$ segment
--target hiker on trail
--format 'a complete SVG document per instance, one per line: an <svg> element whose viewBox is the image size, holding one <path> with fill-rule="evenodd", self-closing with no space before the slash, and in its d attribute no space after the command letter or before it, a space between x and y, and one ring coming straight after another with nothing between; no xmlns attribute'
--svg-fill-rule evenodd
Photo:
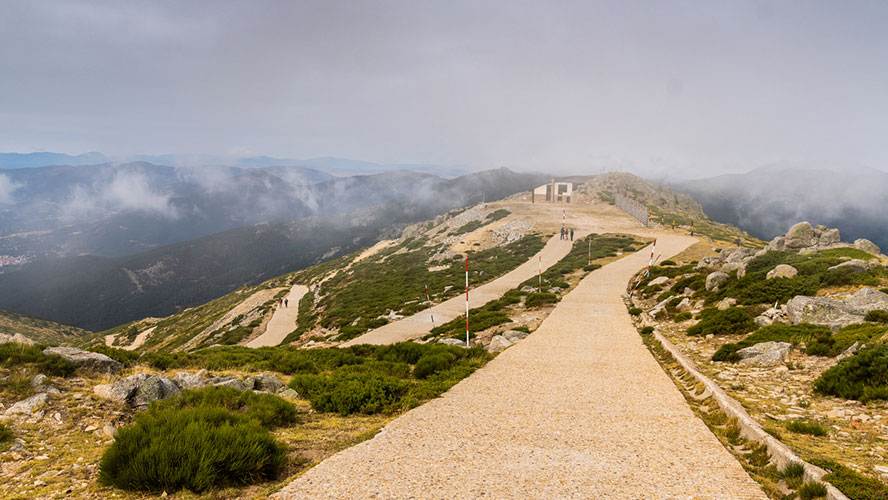
<svg viewBox="0 0 888 500"><path fill-rule="evenodd" d="M283 305L283 299L281 298L279 298L279 307L282 307Z"/></svg>
<svg viewBox="0 0 888 500"><path fill-rule="evenodd" d="M676 224L674 219L672 222L672 231L675 231Z"/></svg>
<svg viewBox="0 0 888 500"><path fill-rule="evenodd" d="M288 298L285 298L284 301L284 306L285 308L288 307Z"/></svg>
<svg viewBox="0 0 888 500"><path fill-rule="evenodd" d="M570 230L570 240L573 241L574 237L574 230L572 227Z"/></svg>
<svg viewBox="0 0 888 500"><path fill-rule="evenodd" d="M564 238L565 228L562 226L561 230L560 239L563 240Z"/></svg>

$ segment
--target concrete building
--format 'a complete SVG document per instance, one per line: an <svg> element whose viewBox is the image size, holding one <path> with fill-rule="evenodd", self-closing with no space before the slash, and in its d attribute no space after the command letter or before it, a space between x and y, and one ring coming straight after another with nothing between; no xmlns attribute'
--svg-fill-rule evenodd
<svg viewBox="0 0 888 500"><path fill-rule="evenodd" d="M550 182L537 187L532 190L532 202L567 203L571 203L577 183L569 181L558 181L553 178Z"/></svg>

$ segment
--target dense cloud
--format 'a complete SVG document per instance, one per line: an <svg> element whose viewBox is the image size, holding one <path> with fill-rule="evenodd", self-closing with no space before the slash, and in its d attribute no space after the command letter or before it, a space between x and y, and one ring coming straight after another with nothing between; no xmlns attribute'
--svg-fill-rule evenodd
<svg viewBox="0 0 888 500"><path fill-rule="evenodd" d="M62 214L75 219L83 219L101 216L120 211L134 211L167 218L176 218L178 214L168 195L160 192L151 187L145 174L137 171L115 171L109 178L99 180L88 186L80 184L71 186L69 198L62 203Z"/></svg>
<svg viewBox="0 0 888 500"><path fill-rule="evenodd" d="M0 80L0 151L100 151L120 157L136 153L197 152L242 155L246 152L298 158L333 155L390 163L419 161L487 167L504 166L596 173L605 167L680 178L741 170L781 160L855 162L881 168L888 164L883 118L888 110L887 32L884 27L888 6L885 2L583 2L505 1L403 2L275 1L111 2L102 0L12 1L0 5L0 62L7 77Z"/></svg>
<svg viewBox="0 0 888 500"><path fill-rule="evenodd" d="M14 199L13 196L14 193L21 185L12 181L6 175L0 174L0 205L12 203Z"/></svg>

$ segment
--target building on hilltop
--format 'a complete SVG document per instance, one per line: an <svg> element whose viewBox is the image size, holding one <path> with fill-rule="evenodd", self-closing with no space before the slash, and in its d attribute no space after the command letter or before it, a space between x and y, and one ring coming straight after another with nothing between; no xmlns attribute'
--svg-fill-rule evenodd
<svg viewBox="0 0 888 500"><path fill-rule="evenodd" d="M550 182L539 186L533 189L531 193L531 199L532 203L540 202L559 203L571 203L576 189L580 183L575 182L571 179L557 180L553 178Z"/></svg>

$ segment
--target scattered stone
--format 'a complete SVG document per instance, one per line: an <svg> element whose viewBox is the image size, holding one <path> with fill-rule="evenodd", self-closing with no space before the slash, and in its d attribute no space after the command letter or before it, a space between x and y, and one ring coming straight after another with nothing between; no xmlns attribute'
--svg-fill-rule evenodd
<svg viewBox="0 0 888 500"><path fill-rule="evenodd" d="M778 278L793 278L798 274L798 270L792 266L785 264L779 264L773 269L767 273L766 278L767 280Z"/></svg>
<svg viewBox="0 0 888 500"><path fill-rule="evenodd" d="M722 258L715 256L708 256L702 258L695 267L695 270L699 271L704 269L711 268L719 266L722 262Z"/></svg>
<svg viewBox="0 0 888 500"><path fill-rule="evenodd" d="M218 377L211 379L212 385L219 387L231 387L237 390L241 391L246 390L245 384L234 376L224 376L222 377Z"/></svg>
<svg viewBox="0 0 888 500"><path fill-rule="evenodd" d="M112 438L116 437L117 431L114 425L110 424L105 424L102 429L102 434L107 437Z"/></svg>
<svg viewBox="0 0 888 500"><path fill-rule="evenodd" d="M99 428L93 425L88 425L84 430L84 432L93 432L97 430Z"/></svg>
<svg viewBox="0 0 888 500"><path fill-rule="evenodd" d="M690 300L687 296L683 300L676 305L676 310L680 312L683 312L688 311L691 309L691 305Z"/></svg>
<svg viewBox="0 0 888 500"><path fill-rule="evenodd" d="M0 333L0 343L17 343L29 345L33 345L36 343L30 339L19 333L13 335L5 334Z"/></svg>
<svg viewBox="0 0 888 500"><path fill-rule="evenodd" d="M881 255L881 251L879 247L869 240L861 238L854 241L854 247L858 249L877 256Z"/></svg>
<svg viewBox="0 0 888 500"><path fill-rule="evenodd" d="M203 387L209 385L209 383L200 373L178 372L174 374L172 381L181 389L191 389Z"/></svg>
<svg viewBox="0 0 888 500"><path fill-rule="evenodd" d="M860 344L856 341L850 346L840 354L835 358L839 361L855 354L860 348Z"/></svg>
<svg viewBox="0 0 888 500"><path fill-rule="evenodd" d="M49 394L45 393L40 393L25 399L17 402L4 411L4 415L8 416L17 415L21 415L27 417L33 417L39 420L43 417L43 410L50 400Z"/></svg>
<svg viewBox="0 0 888 500"><path fill-rule="evenodd" d="M728 274L720 271L715 272L711 273L707 276L706 281L705 287L707 291L717 290L718 287L729 279Z"/></svg>
<svg viewBox="0 0 888 500"><path fill-rule="evenodd" d="M788 360L792 350L792 344L785 342L763 342L738 350L737 353L741 359L740 364L759 366L773 366L783 364Z"/></svg>
<svg viewBox="0 0 888 500"><path fill-rule="evenodd" d="M888 466L885 466L877 465L873 467L875 472L880 478L883 482L888 482Z"/></svg>
<svg viewBox="0 0 888 500"><path fill-rule="evenodd" d="M179 387L169 378L152 374L140 373L119 380L113 383L95 386L94 391L98 396L106 398L121 404L127 404L137 408L148 406L153 401L170 397L180 392Z"/></svg>
<svg viewBox="0 0 888 500"><path fill-rule="evenodd" d="M491 352L499 352L503 351L512 345L512 342L511 342L501 335L495 335L491 340L487 348Z"/></svg>
<svg viewBox="0 0 888 500"><path fill-rule="evenodd" d="M877 264L858 259L853 259L828 268L829 271L836 270L849 269L855 273L868 271L876 267Z"/></svg>
<svg viewBox="0 0 888 500"><path fill-rule="evenodd" d="M280 397L288 399L295 399L299 397L298 392L289 387L285 387L276 393Z"/></svg>
<svg viewBox="0 0 888 500"><path fill-rule="evenodd" d="M458 339L451 338L447 338L445 339L441 339L437 342L443 344L455 346L459 346L464 347L466 342Z"/></svg>
<svg viewBox="0 0 888 500"><path fill-rule="evenodd" d="M261 373L261 374L249 377L244 379L243 383L246 389L268 392L273 394L277 393L286 387L286 385L270 373Z"/></svg>
<svg viewBox="0 0 888 500"><path fill-rule="evenodd" d="M57 355L75 364L78 368L107 373L116 373L123 369L123 364L103 354L92 352L70 347L50 347L43 350L43 354L50 355Z"/></svg>
<svg viewBox="0 0 888 500"><path fill-rule="evenodd" d="M718 302L716 306L718 310L725 310L736 305L737 301L734 297L727 297Z"/></svg>
<svg viewBox="0 0 888 500"><path fill-rule="evenodd" d="M515 343L520 341L527 337L530 333L517 330L509 330L502 334L509 342Z"/></svg>
<svg viewBox="0 0 888 500"><path fill-rule="evenodd" d="M669 278L665 276L660 276L650 281L648 285L649 286L661 285L667 283L669 280Z"/></svg>
<svg viewBox="0 0 888 500"><path fill-rule="evenodd" d="M525 286L521 288L521 291L527 293L532 293L537 291L537 288L529 286Z"/></svg>

